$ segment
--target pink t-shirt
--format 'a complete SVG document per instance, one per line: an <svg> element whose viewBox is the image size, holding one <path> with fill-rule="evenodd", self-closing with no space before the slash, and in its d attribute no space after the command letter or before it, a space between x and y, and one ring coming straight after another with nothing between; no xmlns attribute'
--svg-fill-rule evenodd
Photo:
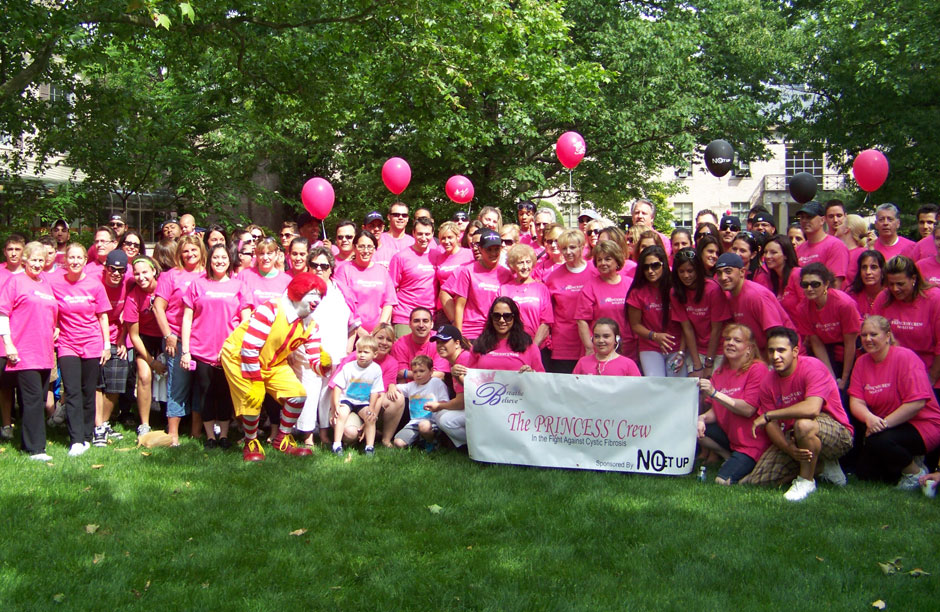
<svg viewBox="0 0 940 612"><path fill-rule="evenodd" d="M849 250L849 256L848 267L844 285L843 288L844 289L851 285L857 275L859 266L858 263L858 259L861 254L867 250L867 248L861 246Z"/></svg>
<svg viewBox="0 0 940 612"><path fill-rule="evenodd" d="M777 293L769 274L760 277L757 282L774 293L786 312L793 312L805 298L800 285L800 276L801 268L796 267L791 270L786 283L781 293Z"/></svg>
<svg viewBox="0 0 940 612"><path fill-rule="evenodd" d="M391 260L400 250L397 242L389 237L384 233L380 239L381 244L375 251L371 259L371 263L380 265L386 269L389 268Z"/></svg>
<svg viewBox="0 0 940 612"><path fill-rule="evenodd" d="M182 298L183 306L193 310L189 347L192 357L211 365L218 365L218 357L224 342L240 322L239 312L240 294L242 283L237 278L222 282L209 280L204 273L193 281Z"/></svg>
<svg viewBox="0 0 940 612"><path fill-rule="evenodd" d="M899 346L890 346L887 357L880 363L875 361L870 354L863 355L855 363L848 392L850 396L863 400L872 413L883 418L891 414L902 404L919 400L927 400L922 409L908 421L920 433L928 452L940 445L940 407L930 386L926 370L922 366L921 361L913 351Z"/></svg>
<svg viewBox="0 0 940 612"><path fill-rule="evenodd" d="M577 301L575 315L576 320L586 320L591 330L598 319L605 317L610 318L617 322L620 328L621 342L620 353L624 355L635 355L637 348L637 338L627 320L625 307L627 291L632 283L634 277L625 275L622 270L619 276L620 280L617 284L613 285L606 282L598 276L591 279L585 286Z"/></svg>
<svg viewBox="0 0 940 612"><path fill-rule="evenodd" d="M49 369L54 365L53 344L53 333L58 313L58 305L49 281L41 277L36 281L24 273L12 275L0 291L0 313L9 317L11 339L17 351L19 358L17 363L6 362L6 371Z"/></svg>
<svg viewBox="0 0 940 612"><path fill-rule="evenodd" d="M235 277L241 282L240 301L239 308L254 310L261 304L274 300L285 294L287 287L292 279L288 274L282 272L270 277L261 276L255 268L245 268Z"/></svg>
<svg viewBox="0 0 940 612"><path fill-rule="evenodd" d="M601 363L597 358L596 354L584 355L579 359L572 373L578 375L627 376L642 376L637 364L631 359L622 355L617 355L612 359Z"/></svg>
<svg viewBox="0 0 940 612"><path fill-rule="evenodd" d="M745 281L738 297L728 294L730 311L735 322L745 325L752 330L757 344L761 351L766 349L767 340L765 331L771 327L782 325L792 329L796 329L789 317L770 290L752 281Z"/></svg>
<svg viewBox="0 0 940 612"><path fill-rule="evenodd" d="M104 347L101 327L97 315L111 311L111 303L99 277L92 277L85 273L79 280L73 283L67 280L64 275L56 275L49 283L58 302L58 321L60 332L56 345L59 356L76 356L83 359L100 358Z"/></svg>
<svg viewBox="0 0 940 612"><path fill-rule="evenodd" d="M454 254L448 254L438 249L433 251L431 255L431 261L435 268L435 308L439 310L442 306L437 296L440 291L456 272L460 268L474 262L472 250L460 247Z"/></svg>
<svg viewBox="0 0 940 612"><path fill-rule="evenodd" d="M532 277L536 280L543 282L545 282L549 275L564 264L563 263L555 263L547 254L538 260L532 271Z"/></svg>
<svg viewBox="0 0 940 612"><path fill-rule="evenodd" d="M728 437L732 451L742 452L756 461L771 444L764 428L758 428L756 438L752 433L752 422L754 417L745 417L734 413L720 402L712 399L710 403L718 425ZM764 381L771 373L763 362L754 361L744 373L724 366L714 373L711 379L712 384L717 391L736 399L741 399L756 409L760 404L760 389Z"/></svg>
<svg viewBox="0 0 940 612"><path fill-rule="evenodd" d="M852 432L853 430L842 404L837 385L829 371L817 358L800 355L797 360L797 364L793 373L785 377L779 375L775 372L771 372L760 387L759 413L789 407L799 403L810 397L820 397L824 401L821 410ZM787 429L792 425L792 420L781 421ZM776 420L769 426L776 426Z"/></svg>
<svg viewBox="0 0 940 612"><path fill-rule="evenodd" d="M527 365L537 372L544 372L540 352L534 344L530 344L524 352L520 353L512 350L505 339L499 341L491 351L482 354L474 353L471 368L480 369L518 371L522 366Z"/></svg>
<svg viewBox="0 0 940 612"><path fill-rule="evenodd" d="M123 319L128 329L132 323L138 323L138 334L161 338L163 337L153 313L153 301L156 297L155 292L146 293L135 283L127 296L123 313ZM130 346L130 341L128 337L128 346Z"/></svg>
<svg viewBox="0 0 940 612"><path fill-rule="evenodd" d="M101 279L104 271L104 264L91 258L86 264L83 271L88 276ZM62 273L64 274L65 270L63 265Z"/></svg>
<svg viewBox="0 0 940 612"><path fill-rule="evenodd" d="M673 291L671 299L671 316L675 322L689 321L694 329L698 354L705 354L707 350L711 337L712 324L725 322L732 319L727 297L718 284L714 279L708 278L705 283L705 287L700 301L694 302L695 292L686 290L687 300L685 304L680 303Z"/></svg>
<svg viewBox="0 0 940 612"><path fill-rule="evenodd" d="M670 303L670 319L667 325L663 326L663 311L664 307L659 288L647 285L641 288L633 289L626 299L627 305L641 311L641 323L651 331L658 333L667 333L675 337L677 348L681 337L681 329L675 318ZM642 352L646 351L661 352L660 345L644 336L638 338L638 350Z"/></svg>
<svg viewBox="0 0 940 612"><path fill-rule="evenodd" d="M373 263L369 268L360 268L357 262L353 261L337 269L335 279L346 286L351 293L354 304L350 306L360 320L363 328L371 332L380 321L382 309L386 306L393 306L397 304L393 283L386 268L381 265Z"/></svg>
<svg viewBox="0 0 940 612"><path fill-rule="evenodd" d="M112 287L105 284L103 286L107 295L111 307L108 312L109 332L110 341L112 345L116 344L123 328L123 316L124 308L129 290L135 285L124 282L120 282L116 287Z"/></svg>
<svg viewBox="0 0 940 612"><path fill-rule="evenodd" d="M917 267L925 281L934 285L940 286L940 262L938 262L936 256L930 256L930 257L922 259L916 262Z"/></svg>
<svg viewBox="0 0 940 612"><path fill-rule="evenodd" d="M553 271L544 282L548 288L552 298L552 306L554 321L551 327L552 347L552 358L560 360L578 360L584 353L584 348L578 332L576 315L578 298L584 287L598 274L592 266L587 266L580 272L572 272L563 264Z"/></svg>
<svg viewBox="0 0 940 612"><path fill-rule="evenodd" d="M2 292L4 287L6 283L12 275L6 268L5 263L0 265L0 292ZM5 347L5 343L0 339L0 357L6 357Z"/></svg>
<svg viewBox="0 0 940 612"><path fill-rule="evenodd" d="M163 298L167 303L165 314L172 334L179 336L181 329L183 309L182 299L192 282L199 276L205 273L196 271L190 272L183 269L174 268L163 273L159 276L156 291L156 297ZM285 274L280 275L288 278Z"/></svg>
<svg viewBox="0 0 940 612"><path fill-rule="evenodd" d="M390 232L387 231L382 234L381 240L395 245L397 251L400 252L414 245L415 241L413 236L404 232L397 238L393 237Z"/></svg>
<svg viewBox="0 0 940 612"><path fill-rule="evenodd" d="M896 300L887 301L890 293L886 290L879 294L872 308L874 314L882 315L889 321L893 336L901 346L911 349L919 356L928 372L936 355L940 354L940 288L929 288L923 296L916 296L912 302L903 302ZM940 379L935 386L940 388Z"/></svg>
<svg viewBox="0 0 940 612"><path fill-rule="evenodd" d="M835 277L846 277L848 269L849 252L844 243L839 239L827 234L822 241L812 244L807 240L800 244L796 250L800 267L804 267L810 263L817 262L823 263Z"/></svg>
<svg viewBox="0 0 940 612"><path fill-rule="evenodd" d="M512 273L507 269L497 266L488 270L477 261L472 264L460 268L452 277L444 289L456 297L462 297L466 299L463 314L462 334L469 339L475 338L480 335L485 325L487 314L493 302L499 295L499 289L501 284L509 282L512 278Z"/></svg>
<svg viewBox="0 0 940 612"><path fill-rule="evenodd" d="M853 292L849 292L848 295L854 299L858 310L863 320L872 314L875 314L873 310L875 301L877 301L877 297L884 291L879 291L875 298L871 299L867 295L864 290L857 294Z"/></svg>
<svg viewBox="0 0 940 612"><path fill-rule="evenodd" d="M392 319L392 324L408 324L411 312L416 307L425 307L434 312L436 300L435 283L435 269L431 259L431 248L427 249L424 253L419 253L412 246L399 251L392 259L388 271L396 291L397 303L393 308Z"/></svg>
<svg viewBox="0 0 940 612"><path fill-rule="evenodd" d="M918 241L917 241L912 251L911 258L916 262L922 259L932 257L936 257L938 253L933 235L930 235Z"/></svg>
<svg viewBox="0 0 940 612"><path fill-rule="evenodd" d="M439 372L448 373L450 370L450 364L436 352L436 343L427 338L423 344L417 344L414 340L413 334L407 334L396 340L390 352L390 356L397 362L396 369L396 379L399 371L407 369L412 369L410 363L413 358L419 355L426 355L432 359L434 370Z"/></svg>
<svg viewBox="0 0 940 612"><path fill-rule="evenodd" d="M844 357L844 334L857 334L860 330L861 318L854 299L842 291L830 288L825 306L821 310L814 301L804 300L800 307L794 314L793 319L797 324L799 332L805 336L815 335L824 344L832 344L834 356L837 361L842 361Z"/></svg>
<svg viewBox="0 0 940 612"><path fill-rule="evenodd" d="M534 338L541 324L551 325L554 321L550 294L547 286L540 282L521 284L514 281L500 285L499 296L511 297L516 303L520 311L520 315L525 331Z"/></svg>
<svg viewBox="0 0 940 612"><path fill-rule="evenodd" d="M897 236L896 242L890 246L883 243L880 238L875 240L871 248L882 253L886 261L896 256L901 255L909 257L913 257L916 243L902 236Z"/></svg>
<svg viewBox="0 0 940 612"><path fill-rule="evenodd" d="M468 368L472 367L473 355L472 351L466 350L462 350L456 357L453 365L462 365ZM453 377L452 382L455 393L462 393L464 390L464 386L460 383L456 377Z"/></svg>

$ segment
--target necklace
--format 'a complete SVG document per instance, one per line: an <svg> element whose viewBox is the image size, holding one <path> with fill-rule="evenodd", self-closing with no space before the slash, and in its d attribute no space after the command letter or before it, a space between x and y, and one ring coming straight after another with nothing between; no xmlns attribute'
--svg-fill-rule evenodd
<svg viewBox="0 0 940 612"><path fill-rule="evenodd" d="M617 357L616 353L611 353L612 356L610 356L606 359L602 360L595 356L596 360L597 360L596 371L598 375L603 375L606 369L607 365Z"/></svg>

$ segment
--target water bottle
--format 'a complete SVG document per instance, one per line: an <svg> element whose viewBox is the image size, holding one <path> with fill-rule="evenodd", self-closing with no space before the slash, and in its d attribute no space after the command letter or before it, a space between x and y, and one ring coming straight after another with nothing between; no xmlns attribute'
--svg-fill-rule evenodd
<svg viewBox="0 0 940 612"><path fill-rule="evenodd" d="M706 465L701 465L700 468L699 472L698 477L699 482L704 483L706 482Z"/></svg>

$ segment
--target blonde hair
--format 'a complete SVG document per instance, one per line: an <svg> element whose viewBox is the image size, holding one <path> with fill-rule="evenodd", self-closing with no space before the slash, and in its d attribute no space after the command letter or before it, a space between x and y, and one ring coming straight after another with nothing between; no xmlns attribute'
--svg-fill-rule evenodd
<svg viewBox="0 0 940 612"><path fill-rule="evenodd" d="M378 353L378 343L374 336L365 336L359 338L356 343L356 349L359 350L365 349L370 350L374 353Z"/></svg>
<svg viewBox="0 0 940 612"><path fill-rule="evenodd" d="M721 335L723 337L734 331L740 331L744 336L745 342L749 350L749 356L743 362L741 368L737 371L746 372L755 361L762 362L760 351L757 345L753 331L748 326L738 323L728 323L722 330ZM730 362L725 358L720 369L731 368Z"/></svg>
<svg viewBox="0 0 940 612"><path fill-rule="evenodd" d="M574 244L582 248L585 244L585 236L579 229L568 229L563 231L561 235L558 239L559 247L564 248L572 244Z"/></svg>
<svg viewBox="0 0 940 612"><path fill-rule="evenodd" d="M845 219L845 223L850 231L852 236L856 243L863 247L868 247L868 225L865 220L861 216L854 214L848 214Z"/></svg>
<svg viewBox="0 0 940 612"><path fill-rule="evenodd" d="M199 250L200 256L198 268L203 268L206 266L207 254L203 241L198 237L194 235L181 236L177 241L176 251L174 255L174 259L175 267L179 269L183 269L182 255L183 247L191 245L196 246Z"/></svg>
<svg viewBox="0 0 940 612"><path fill-rule="evenodd" d="M450 221L446 221L439 226L438 231L438 238L440 238L445 232L449 232L453 233L455 237L460 237L460 231L459 227L456 222Z"/></svg>

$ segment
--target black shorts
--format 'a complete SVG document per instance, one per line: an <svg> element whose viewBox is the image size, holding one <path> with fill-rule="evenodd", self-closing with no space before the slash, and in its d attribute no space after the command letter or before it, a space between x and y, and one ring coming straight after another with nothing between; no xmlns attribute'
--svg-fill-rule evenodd
<svg viewBox="0 0 940 612"><path fill-rule="evenodd" d="M99 373L98 389L107 394L121 394L126 393L129 367L128 361L117 356L117 347L111 346L111 358L100 368Z"/></svg>

